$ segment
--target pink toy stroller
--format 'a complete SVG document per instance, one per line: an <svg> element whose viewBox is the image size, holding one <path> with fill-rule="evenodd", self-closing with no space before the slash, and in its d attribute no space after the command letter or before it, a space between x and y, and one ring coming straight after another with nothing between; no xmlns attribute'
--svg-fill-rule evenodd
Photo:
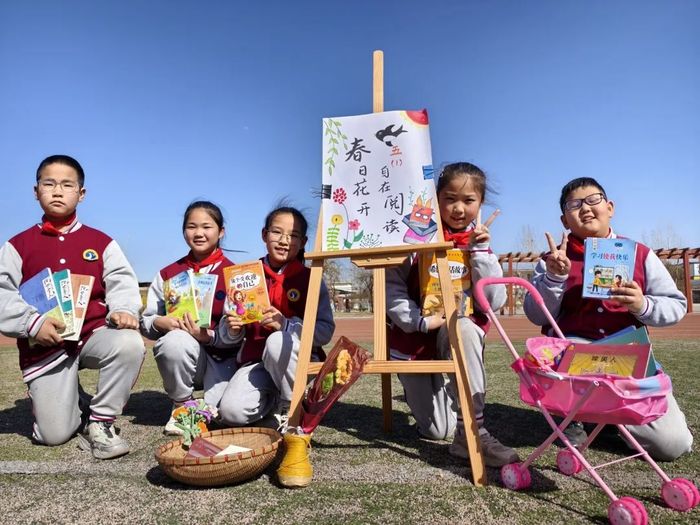
<svg viewBox="0 0 700 525"><path fill-rule="evenodd" d="M608 519L612 524L645 525L649 522L646 510L640 501L631 497L618 497L597 473L597 469L638 457L646 461L662 480L661 497L667 505L677 511L688 511L700 503L700 493L692 481L682 478L670 479L623 425L642 425L653 421L665 413L667 409L666 395L671 391L671 381L665 373L659 371L655 376L642 379L609 375L574 376L557 372L554 359L570 345L547 309L540 294L528 281L518 278L483 278L476 283L474 294L477 302L493 323L515 359L511 366L520 378L520 396L522 401L541 410L553 432L524 462L505 465L501 470L501 478L505 486L512 490L527 489L531 483L529 467L558 437L566 446L557 454L557 467L563 474L571 476L585 469L611 500L608 510ZM537 337L527 340L525 358L520 357L485 298L483 288L495 284L509 284L524 287L543 311L558 337ZM583 454L606 424L613 424L637 453L608 463L592 466ZM562 431L574 420L598 424L580 448L573 446ZM552 417L552 414L566 417L558 426Z"/></svg>

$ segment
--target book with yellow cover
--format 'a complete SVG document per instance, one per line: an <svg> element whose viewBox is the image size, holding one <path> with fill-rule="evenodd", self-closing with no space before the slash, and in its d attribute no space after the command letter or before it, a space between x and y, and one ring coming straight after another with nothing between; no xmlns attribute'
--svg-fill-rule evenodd
<svg viewBox="0 0 700 525"><path fill-rule="evenodd" d="M424 252L419 255L419 276L421 292L421 311L423 316L444 314L444 305L441 292L436 257L434 252ZM471 279L469 259L470 255L468 249L447 249L447 258L458 315L465 316L474 313L471 298L466 292L471 288Z"/></svg>
<svg viewBox="0 0 700 525"><path fill-rule="evenodd" d="M199 315L195 297L194 276L192 270L186 270L164 281L163 286L165 309L166 316L183 319L186 313L188 313L193 321L199 321Z"/></svg>
<svg viewBox="0 0 700 525"><path fill-rule="evenodd" d="M262 320L263 313L270 305L262 262L258 260L253 262L238 264L224 268L223 271L227 296L224 308L228 314L237 316L246 324Z"/></svg>
<svg viewBox="0 0 700 525"><path fill-rule="evenodd" d="M629 344L625 345L605 344L573 344L564 354L557 371L573 375L602 375L607 374L640 379L645 378L651 351L651 344Z"/></svg>

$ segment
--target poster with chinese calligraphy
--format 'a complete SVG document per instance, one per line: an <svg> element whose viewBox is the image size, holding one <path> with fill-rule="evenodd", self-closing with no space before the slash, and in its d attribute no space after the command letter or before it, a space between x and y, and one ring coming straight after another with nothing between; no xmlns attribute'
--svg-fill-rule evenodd
<svg viewBox="0 0 700 525"><path fill-rule="evenodd" d="M394 111L355 116L323 118L323 158L322 251L351 250L426 243L436 240L437 225L436 218L437 201L434 182L427 111Z"/></svg>

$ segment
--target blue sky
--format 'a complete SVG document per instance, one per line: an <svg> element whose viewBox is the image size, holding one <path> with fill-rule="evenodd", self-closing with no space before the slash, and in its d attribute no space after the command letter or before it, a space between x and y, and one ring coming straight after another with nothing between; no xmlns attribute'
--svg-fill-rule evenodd
<svg viewBox="0 0 700 525"><path fill-rule="evenodd" d="M0 239L5 240L37 220L41 214L32 193L35 168L46 155L65 152L77 158L86 169L87 198L78 210L82 220L119 240L142 281L150 281L156 271L188 251L181 235L182 212L193 199L211 199L222 206L227 220L226 247L249 252L231 256L241 262L264 254L259 232L265 215L280 197L288 197L316 223L320 203L310 194L321 182L321 118L371 112L372 50L385 52L385 109L429 109L434 165L463 159L481 165L499 192L493 201L503 212L491 228L495 252L519 251L524 226L532 229L541 249L545 246L543 231L561 232L557 202L562 185L576 176L597 177L618 207L613 224L619 233L640 240L658 231L686 246L700 247L699 189L700 160L700 3L695 1L463 1L431 2L358 0L354 2L230 2L220 1L0 2L0 154L3 161Z"/></svg>

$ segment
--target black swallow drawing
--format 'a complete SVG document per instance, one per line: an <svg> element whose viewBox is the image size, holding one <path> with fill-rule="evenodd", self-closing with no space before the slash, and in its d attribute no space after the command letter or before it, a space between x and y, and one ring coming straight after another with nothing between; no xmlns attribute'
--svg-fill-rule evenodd
<svg viewBox="0 0 700 525"><path fill-rule="evenodd" d="M388 126L384 129L379 131L375 134L376 138L392 148L393 146L391 139L387 140L388 137L392 137L396 138L402 133L408 132L404 130L402 125L397 129L393 132L394 124Z"/></svg>

